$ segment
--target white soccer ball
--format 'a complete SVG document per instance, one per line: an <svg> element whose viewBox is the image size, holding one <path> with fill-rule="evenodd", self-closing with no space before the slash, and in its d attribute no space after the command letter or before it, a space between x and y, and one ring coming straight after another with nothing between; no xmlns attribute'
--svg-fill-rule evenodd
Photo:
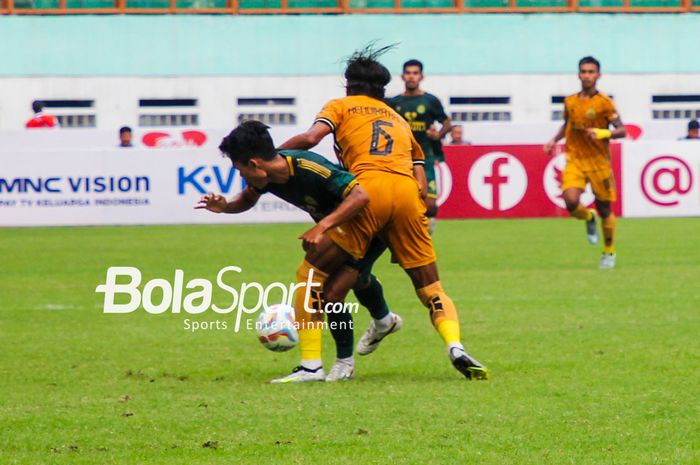
<svg viewBox="0 0 700 465"><path fill-rule="evenodd" d="M295 311L292 306L285 304L274 304L264 309L259 315L256 324L256 329L259 341L268 349L273 351L280 352L286 351L292 349L298 343L298 331L295 322Z"/></svg>

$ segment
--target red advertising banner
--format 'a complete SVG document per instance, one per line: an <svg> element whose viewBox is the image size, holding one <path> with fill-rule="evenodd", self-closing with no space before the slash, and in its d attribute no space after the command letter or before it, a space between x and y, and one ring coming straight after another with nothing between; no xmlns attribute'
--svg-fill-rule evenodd
<svg viewBox="0 0 700 465"><path fill-rule="evenodd" d="M489 146L448 146L444 148L447 163L442 165L438 171L438 182L441 190L439 218L516 218L569 216L560 193L561 174L565 165L565 155L560 152L552 156L544 155L542 145L493 145ZM611 144L612 162L619 200L614 204L614 210L617 215L621 214L622 191L621 164L621 149L619 144ZM582 198L583 204L590 205L595 201L589 186Z"/></svg>

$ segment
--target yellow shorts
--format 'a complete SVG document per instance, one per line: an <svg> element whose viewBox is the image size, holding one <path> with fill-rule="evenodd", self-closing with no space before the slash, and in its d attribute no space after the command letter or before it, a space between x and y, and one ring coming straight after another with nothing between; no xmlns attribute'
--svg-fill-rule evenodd
<svg viewBox="0 0 700 465"><path fill-rule="evenodd" d="M597 200L613 202L617 200L616 187L613 172L611 166L601 166L597 169L593 170L582 170L574 163L568 161L562 175L562 182L561 189L564 191L570 188L577 188L583 191L586 187L586 183L590 183L595 196Z"/></svg>
<svg viewBox="0 0 700 465"><path fill-rule="evenodd" d="M375 234L381 237L392 253L392 261L407 269L423 266L436 261L436 256L428 229L429 221L425 214L426 208L420 196L419 185L415 179L407 176L382 172L365 172L358 175L358 182L370 197L370 202L366 208L350 221L328 232L329 237L340 247L356 259L363 258Z"/></svg>
<svg viewBox="0 0 700 465"><path fill-rule="evenodd" d="M373 238L377 233L380 228L376 220L372 211L368 206L350 221L340 225L332 229L327 232L328 237L337 245L355 259L359 259L363 258Z"/></svg>

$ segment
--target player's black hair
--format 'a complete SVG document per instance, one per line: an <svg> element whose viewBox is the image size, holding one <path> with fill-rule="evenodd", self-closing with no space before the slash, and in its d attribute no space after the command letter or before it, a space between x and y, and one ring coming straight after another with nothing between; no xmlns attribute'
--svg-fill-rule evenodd
<svg viewBox="0 0 700 465"><path fill-rule="evenodd" d="M268 131L269 127L259 121L251 120L242 123L225 136L219 146L220 151L231 159L231 161L246 164L254 157L258 157L264 160L268 161L272 159L276 156L276 152L274 144Z"/></svg>
<svg viewBox="0 0 700 465"><path fill-rule="evenodd" d="M347 64L344 76L346 80L346 95L365 95L379 99L383 99L385 95L385 87L391 80L391 75L388 69L378 61L378 57L394 47L394 45L387 46L374 50L374 43L371 43L362 50L356 52L347 60Z"/></svg>
<svg viewBox="0 0 700 465"><path fill-rule="evenodd" d="M597 59L592 56L585 56L580 60L578 65L580 70L580 67L584 64L592 64L596 65L599 73L601 69L600 63Z"/></svg>
<svg viewBox="0 0 700 465"><path fill-rule="evenodd" d="M38 113L42 111L45 105L43 101L37 100L36 100L32 102L32 108L34 112L34 113Z"/></svg>
<svg viewBox="0 0 700 465"><path fill-rule="evenodd" d="M414 66L415 66L419 67L421 74L423 71L423 63L420 61L416 59L410 59L403 64L403 71L405 72L407 67Z"/></svg>
<svg viewBox="0 0 700 465"><path fill-rule="evenodd" d="M132 131L132 129L131 128L127 126L124 126L119 129L119 133L120 135L127 132L131 133Z"/></svg>

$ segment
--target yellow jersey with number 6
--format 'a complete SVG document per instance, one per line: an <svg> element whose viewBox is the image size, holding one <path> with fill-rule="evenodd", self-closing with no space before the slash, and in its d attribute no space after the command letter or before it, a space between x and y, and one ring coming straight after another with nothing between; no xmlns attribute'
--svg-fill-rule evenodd
<svg viewBox="0 0 700 465"><path fill-rule="evenodd" d="M409 125L400 115L382 101L368 96L349 96L328 102L314 120L329 125L334 134L336 155L343 166L356 176L368 171L380 171L404 175L413 177L413 163L424 163L425 155L413 136Z"/></svg>

